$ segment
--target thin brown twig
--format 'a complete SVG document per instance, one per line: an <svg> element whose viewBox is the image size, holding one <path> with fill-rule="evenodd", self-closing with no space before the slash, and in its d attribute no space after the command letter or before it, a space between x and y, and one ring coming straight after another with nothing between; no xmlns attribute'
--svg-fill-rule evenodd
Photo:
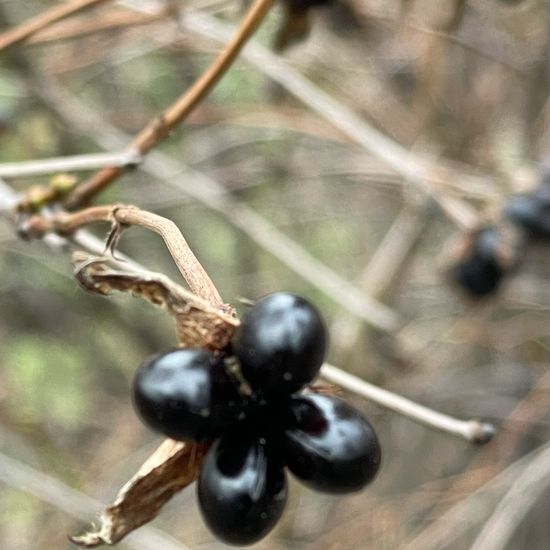
<svg viewBox="0 0 550 550"><path fill-rule="evenodd" d="M279 84L311 109L330 122L353 141L389 166L409 183L413 184L434 199L449 218L461 228L472 228L477 224L478 216L475 210L467 203L442 191L434 182L441 178L445 180L452 179L452 175L445 170L417 156L374 128L352 111L321 90L283 61L256 42L251 41L243 53L243 58ZM182 21L185 28L200 35L219 41L226 40L231 30L230 26L204 13L191 10L187 10Z"/></svg>
<svg viewBox="0 0 550 550"><path fill-rule="evenodd" d="M18 26L3 33L0 37L0 51L10 47L25 40L54 23L83 10L102 3L109 0L75 0L53 7L53 8L30 19Z"/></svg>
<svg viewBox="0 0 550 550"><path fill-rule="evenodd" d="M196 108L230 67L246 43L261 23L273 5L275 0L255 0L236 32L224 48L194 85L189 89L159 116L150 121L145 127L133 140L128 148L137 150L141 154L145 154L153 148L161 141ZM120 167L109 167L102 170L81 185L67 198L66 205L71 210L86 203L124 173L124 169Z"/></svg>
<svg viewBox="0 0 550 550"><path fill-rule="evenodd" d="M317 259L248 206L229 196L225 187L205 174L193 169L158 150L150 152L142 166L143 171L168 186L177 188L212 210L219 212L230 224L243 232L263 249L278 259L290 269L319 289L333 300L378 329L392 333L400 327L402 322L399 316L391 309L361 292L325 264ZM49 78L34 69L31 74L34 89L45 103L63 121L80 132L89 132L100 147L110 149L123 147L125 135L91 110Z"/></svg>
<svg viewBox="0 0 550 550"><path fill-rule="evenodd" d="M70 234L82 227L96 222L106 222L116 224L115 229L125 226L137 225L158 233L163 239L179 270L193 293L206 300L213 305L223 308L224 304L220 295L214 284L189 247L182 234L174 222L168 219L140 209L134 206L120 205L106 205L85 209L72 214L63 212L48 218L38 215L32 217L24 222L20 229L25 238L40 238L51 231L63 235Z"/></svg>
<svg viewBox="0 0 550 550"><path fill-rule="evenodd" d="M117 30L151 24L165 19L174 12L175 7L171 4L161 9L156 13L148 14L126 13L114 13L97 20L89 21L84 18L64 22L44 29L34 35L27 40L27 44L32 45L38 45L54 43L64 40L80 39L91 34L108 31Z"/></svg>

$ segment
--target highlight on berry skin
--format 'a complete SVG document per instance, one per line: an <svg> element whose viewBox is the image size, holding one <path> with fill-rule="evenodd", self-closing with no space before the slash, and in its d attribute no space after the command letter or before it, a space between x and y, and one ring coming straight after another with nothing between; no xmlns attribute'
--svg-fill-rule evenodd
<svg viewBox="0 0 550 550"><path fill-rule="evenodd" d="M256 391L269 394L290 394L300 389L315 378L324 360L327 341L326 330L323 319L315 307L301 297L286 293L275 293L264 298L255 304L246 314L233 339L233 350L240 363L243 375Z"/></svg>
<svg viewBox="0 0 550 550"><path fill-rule="evenodd" d="M224 435L214 443L206 457L198 480L197 491L201 512L206 524L219 539L228 544L241 545L253 544L268 534L282 516L287 498L287 485L283 459L278 449L265 438L244 431L237 433Z"/></svg>
<svg viewBox="0 0 550 550"><path fill-rule="evenodd" d="M198 442L211 440L220 434L236 420L241 411L239 406L240 396L226 372L220 359L215 357L211 351L195 348L178 349L155 355L144 362L138 369L134 379L133 394L135 407L142 420L151 428L175 440L190 440Z"/></svg>
<svg viewBox="0 0 550 550"><path fill-rule="evenodd" d="M344 494L360 491L374 479L380 467L381 455L380 445L374 429L362 415L343 399L314 393L308 386L316 377L325 358L327 339L325 324L318 310L305 299L290 293L279 292L266 296L247 311L229 347L220 354L201 348L183 348L157 354L145 360L136 373L133 389L134 406L146 425L170 438L211 444L202 466L197 485L198 505L205 523L213 534L224 543L241 546L257 543L271 531L282 516L287 498L287 470L299 481L313 490L334 494ZM243 380L251 391L242 392Z"/></svg>
<svg viewBox="0 0 550 550"><path fill-rule="evenodd" d="M285 432L285 454L287 466L294 475L310 488L327 493L345 493L358 491L364 488L376 475L380 466L381 456L380 444L373 428L362 415L344 400L323 395L307 394L292 397L289 406L289 418Z"/></svg>

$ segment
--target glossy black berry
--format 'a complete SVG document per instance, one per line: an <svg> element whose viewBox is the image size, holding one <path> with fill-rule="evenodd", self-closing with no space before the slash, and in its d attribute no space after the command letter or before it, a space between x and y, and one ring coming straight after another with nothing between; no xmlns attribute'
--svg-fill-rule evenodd
<svg viewBox="0 0 550 550"><path fill-rule="evenodd" d="M327 396L311 394L295 396L290 399L289 416L285 436L285 461L291 472L310 488L329 493L344 493L362 490L375 476L381 463L381 451L378 439L374 430L361 414L343 400Z"/></svg>
<svg viewBox="0 0 550 550"><path fill-rule="evenodd" d="M307 301L295 295L286 293L276 293L263 298L247 312L233 340L233 351L241 363L242 373L253 389L264 394L290 394L300 389L315 378L324 359L327 339L324 323L318 311Z"/></svg>
<svg viewBox="0 0 550 550"><path fill-rule="evenodd" d="M550 201L543 198L535 194L513 196L507 203L504 208L504 215L511 221L525 230L532 237L538 239L550 239Z"/></svg>
<svg viewBox="0 0 550 550"><path fill-rule="evenodd" d="M204 520L210 529L219 539L228 544L239 545L253 544L265 536L275 525L283 513L287 495L286 479L280 454L264 440L256 435L240 431L241 433L230 433L216 441L208 453L203 464L197 487L200 507Z"/></svg>
<svg viewBox="0 0 550 550"><path fill-rule="evenodd" d="M145 361L137 370L134 381L133 393L135 406L144 422L153 429L177 440L206 441L216 437L242 414L239 395L224 369L222 362L206 349L184 348L153 356Z"/></svg>
<svg viewBox="0 0 550 550"><path fill-rule="evenodd" d="M474 234L464 255L451 269L450 274L457 284L472 296L481 297L495 292L499 287L506 270L499 262L498 253L498 248L502 240L497 228L492 226L481 229Z"/></svg>

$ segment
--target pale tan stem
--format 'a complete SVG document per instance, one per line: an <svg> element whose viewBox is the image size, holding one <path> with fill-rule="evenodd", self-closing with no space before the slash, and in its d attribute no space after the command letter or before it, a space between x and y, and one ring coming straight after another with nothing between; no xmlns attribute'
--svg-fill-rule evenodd
<svg viewBox="0 0 550 550"><path fill-rule="evenodd" d="M369 383L336 367L325 363L321 369L321 375L324 379L360 396L405 416L414 421L453 435L461 437L471 442L480 443L486 443L491 439L495 432L494 426L475 419L469 420L461 420L436 411L407 399L399 395Z"/></svg>

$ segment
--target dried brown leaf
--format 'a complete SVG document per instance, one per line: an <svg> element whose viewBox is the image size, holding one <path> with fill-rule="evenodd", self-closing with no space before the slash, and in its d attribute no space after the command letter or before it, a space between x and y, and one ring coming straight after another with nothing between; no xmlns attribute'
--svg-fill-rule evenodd
<svg viewBox="0 0 550 550"><path fill-rule="evenodd" d="M77 545L90 548L100 546L104 544L111 545L115 544L135 529L150 521L157 515L164 504L178 492L193 482L198 476L203 458L207 450L207 446L190 443L177 442L167 438L141 467L137 473L122 487L114 502L101 513L98 527L80 536L70 537L71 541Z"/></svg>
<svg viewBox="0 0 550 550"><path fill-rule="evenodd" d="M75 276L81 285L90 291L104 295L108 295L115 291L128 292L135 296L143 298L155 305L162 307L173 316L180 345L188 347L206 347L216 350L226 347L239 323L238 319L232 315L233 311L228 305L223 312L175 283L163 274L151 272L130 272L112 268L106 258L94 258L81 252L73 254L73 263L75 267Z"/></svg>
<svg viewBox="0 0 550 550"><path fill-rule="evenodd" d="M115 268L112 264L117 264L112 257L93 257L78 251L73 256L76 278L83 287L90 291L106 296L115 291L128 292L165 309L175 320L179 341L182 346L208 347L215 350L223 349L229 342L239 322L232 314L234 310L227 306L223 312L181 287L162 274L142 271L136 272L124 270L124 265L119 262ZM152 520L168 500L198 477L207 446L166 440L119 492L113 504L104 510L100 517L98 526L83 535L69 538L75 544L86 547L115 544L136 528Z"/></svg>

